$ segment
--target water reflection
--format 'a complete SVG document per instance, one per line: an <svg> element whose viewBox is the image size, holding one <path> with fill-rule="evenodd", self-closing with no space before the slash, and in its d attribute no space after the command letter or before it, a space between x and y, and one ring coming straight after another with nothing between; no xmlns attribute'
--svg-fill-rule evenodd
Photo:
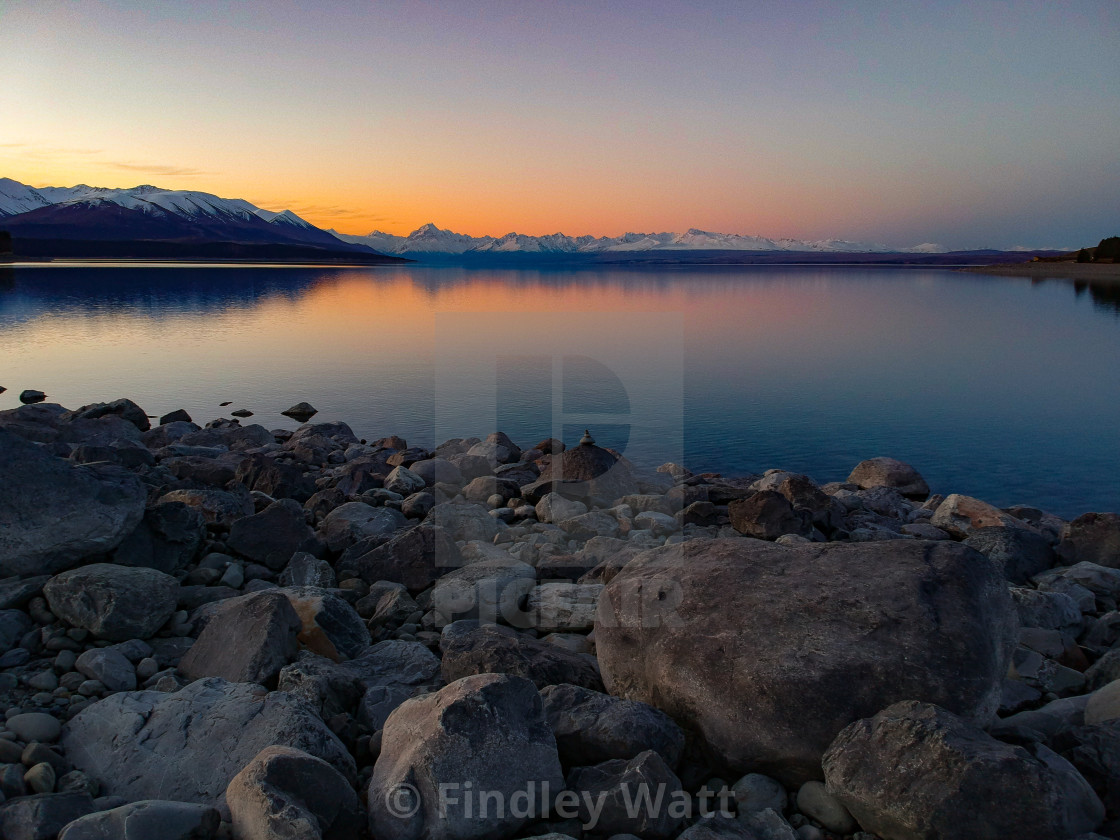
<svg viewBox="0 0 1120 840"><path fill-rule="evenodd" d="M461 334L507 365L496 381L494 420L523 444L549 436L550 400L535 389L550 366L541 356L541 338L574 360L562 397L596 406L607 436L629 439L607 428L626 407L628 395L599 370L577 329L590 313L611 316L603 338L648 364L635 372L644 394L683 392L684 456L693 468L741 472L781 467L808 472L820 481L839 480L862 458L884 453L916 463L936 489L972 493L998 503L1029 502L1071 515L1088 509L1120 509L1120 437L1110 433L1120 406L1120 289L1110 286L981 276L938 269L915 269L751 266L508 270L418 266L362 268L104 267L0 267L0 386L0 408L13 407L22 388L38 388L70 407L127 394L155 414L183 406L202 422L219 415L224 400L249 409L269 429L295 425L278 413L300 399L314 403L322 420L345 419L365 438L397 433L422 446L434 442L437 408L451 424L455 413L435 404L435 360L449 339L436 328L441 313L457 313ZM684 327L674 374L663 353L666 338L653 313L672 314ZM554 318L547 328L525 326L542 313ZM492 428L457 428L455 434L484 434ZM681 424L653 423L658 433Z"/></svg>

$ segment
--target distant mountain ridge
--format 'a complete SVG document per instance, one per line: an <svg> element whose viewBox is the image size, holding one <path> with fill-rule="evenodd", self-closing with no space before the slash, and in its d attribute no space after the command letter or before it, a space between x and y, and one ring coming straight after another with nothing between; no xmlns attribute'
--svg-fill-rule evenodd
<svg viewBox="0 0 1120 840"><path fill-rule="evenodd" d="M949 250L931 243L902 249L881 245L833 239L810 241L785 238L779 239L704 231L694 228L682 233L626 233L618 237L570 236L560 233L542 236L530 236L513 232L500 237L485 236L475 237L441 229L429 222L405 237L376 231L364 236L346 234L331 230L332 234L347 242L366 245L383 253L403 255L426 254L493 254L504 253L583 254L656 251L756 251L866 253L942 253Z"/></svg>
<svg viewBox="0 0 1120 840"><path fill-rule="evenodd" d="M239 259L268 259L271 253L286 260L358 258L362 261L392 261L362 243L347 243L287 210L276 212L262 209L242 199L225 199L205 192L168 190L150 185L119 189L86 186L33 188L8 178L0 178L0 227L11 232L17 252L29 256L89 256L93 257L152 256L166 251L167 258L181 258L192 253Z"/></svg>

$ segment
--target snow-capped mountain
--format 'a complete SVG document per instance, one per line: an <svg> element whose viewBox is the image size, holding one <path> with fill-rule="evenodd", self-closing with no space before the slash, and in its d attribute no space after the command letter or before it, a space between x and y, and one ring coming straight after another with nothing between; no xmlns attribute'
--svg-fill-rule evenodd
<svg viewBox="0 0 1120 840"><path fill-rule="evenodd" d="M377 231L361 236L330 232L344 241L368 246L383 253L396 254L493 254L500 253L581 254L669 250L676 251L697 251L720 250L759 251L869 252L893 252L899 250L883 245L852 242L834 239L815 241L780 239L718 233L694 229L681 233L626 233L618 237L570 236L560 233L542 236L532 236L511 232L497 238L488 236L476 237L440 229L430 222L405 237Z"/></svg>
<svg viewBox="0 0 1120 840"><path fill-rule="evenodd" d="M17 238L38 240L219 242L310 247L342 252L369 254L372 249L361 243L346 243L301 218L290 210L272 211L262 209L243 199L228 199L200 191L170 190L148 185L120 189L87 186L33 188L8 178L0 178L0 223Z"/></svg>

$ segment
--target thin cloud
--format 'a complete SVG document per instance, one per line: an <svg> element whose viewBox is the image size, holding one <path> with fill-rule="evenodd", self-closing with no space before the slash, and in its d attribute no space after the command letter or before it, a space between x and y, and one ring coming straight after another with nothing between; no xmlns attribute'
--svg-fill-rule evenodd
<svg viewBox="0 0 1120 840"><path fill-rule="evenodd" d="M194 177L213 174L212 172L195 168L170 165L148 164L125 162L107 162L106 165L122 170L165 176Z"/></svg>

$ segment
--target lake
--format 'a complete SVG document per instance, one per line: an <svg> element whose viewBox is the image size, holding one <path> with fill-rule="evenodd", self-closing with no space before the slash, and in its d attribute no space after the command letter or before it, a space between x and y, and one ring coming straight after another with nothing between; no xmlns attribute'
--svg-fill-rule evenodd
<svg viewBox="0 0 1120 840"><path fill-rule="evenodd" d="M600 444L618 447L640 464L680 461L691 469L736 475L778 467L806 473L821 482L840 480L863 458L886 454L916 465L936 493L962 492L1001 505L1026 502L1068 517L1090 510L1120 511L1120 299L1112 290L933 269L772 266L515 270L420 266L355 268L191 266L42 266L0 267L0 386L0 408L16 407L22 389L38 388L68 408L127 395L155 416L182 407L201 423L243 407L268 429L297 426L278 412L303 399L320 409L315 421L346 420L361 438L401 435L415 446L502 429L524 447L552 434L572 445L587 427Z"/></svg>

